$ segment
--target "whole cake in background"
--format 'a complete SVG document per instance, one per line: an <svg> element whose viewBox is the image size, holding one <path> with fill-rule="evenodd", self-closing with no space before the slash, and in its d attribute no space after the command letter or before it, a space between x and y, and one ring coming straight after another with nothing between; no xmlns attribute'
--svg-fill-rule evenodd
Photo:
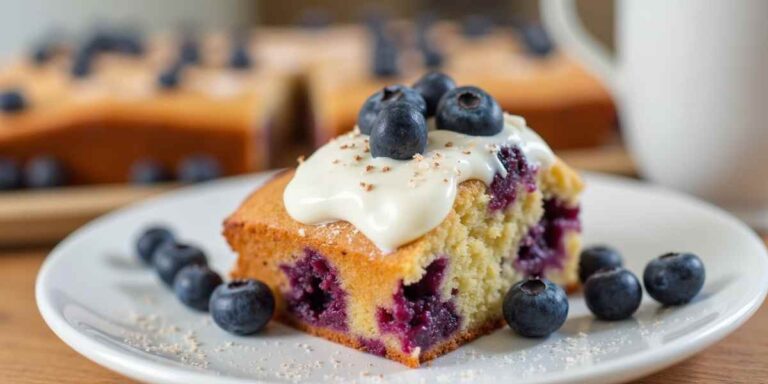
<svg viewBox="0 0 768 384"><path fill-rule="evenodd" d="M413 86L389 85L370 96L360 108L356 128L326 143L295 169L280 173L248 197L224 223L224 236L239 256L231 277L259 279L275 291L278 319L300 330L414 367L502 326L502 299L512 284L528 276L544 277L570 290L578 284L577 267L580 244L579 195L583 185L578 175L552 153L548 145L518 116L503 113L497 101L482 89L470 86L458 87L449 76L431 72Z"/></svg>

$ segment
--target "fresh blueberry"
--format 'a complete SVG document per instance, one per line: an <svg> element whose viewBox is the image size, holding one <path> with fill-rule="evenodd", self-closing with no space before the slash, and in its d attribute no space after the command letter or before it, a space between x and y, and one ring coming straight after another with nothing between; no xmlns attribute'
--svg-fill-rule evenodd
<svg viewBox="0 0 768 384"><path fill-rule="evenodd" d="M54 55L53 45L47 42L42 42L35 46L32 50L30 56L32 62L37 65L42 65L48 62Z"/></svg>
<svg viewBox="0 0 768 384"><path fill-rule="evenodd" d="M443 65L444 57L442 53L436 48L432 46L424 46L421 50L424 60L425 67L430 68L438 68Z"/></svg>
<svg viewBox="0 0 768 384"><path fill-rule="evenodd" d="M20 168L17 162L8 158L0 158L0 190L4 191L8 190L19 189L22 185L22 177Z"/></svg>
<svg viewBox="0 0 768 384"><path fill-rule="evenodd" d="M230 66L235 69L247 69L252 66L252 62L250 54L248 50L248 46L244 44L237 44L233 49L230 58Z"/></svg>
<svg viewBox="0 0 768 384"><path fill-rule="evenodd" d="M636 276L626 269L619 267L617 268L603 269L596 272L589 277L584 285L584 295L586 303L591 312L599 319L611 321L625 319L633 315L639 307L642 297L642 289Z"/></svg>
<svg viewBox="0 0 768 384"><path fill-rule="evenodd" d="M222 278L217 273L206 266L196 265L188 265L179 271L175 277L173 286L175 294L180 301L190 307L202 311L208 311L210 299L213 292L217 287L223 283Z"/></svg>
<svg viewBox="0 0 768 384"><path fill-rule="evenodd" d="M143 54L145 50L144 43L140 34L136 32L126 32L115 37L114 44L114 51L129 55L138 56Z"/></svg>
<svg viewBox="0 0 768 384"><path fill-rule="evenodd" d="M430 72L420 78L412 87L415 90L421 94L427 105L427 112L426 116L430 117L435 115L439 101L444 94L456 87L456 84L452 78L441 72Z"/></svg>
<svg viewBox="0 0 768 384"><path fill-rule="evenodd" d="M152 184L168 181L172 179L166 169L160 164L152 160L144 159L146 160L140 160L136 162L131 166L130 171L129 178L132 183L141 185Z"/></svg>
<svg viewBox="0 0 768 384"><path fill-rule="evenodd" d="M392 85L386 87L369 97L365 102L358 115L357 124L362 134L370 134L374 122L382 110L388 105L397 102L405 101L412 104L426 116L427 106L425 100L418 92L411 88L401 85Z"/></svg>
<svg viewBox="0 0 768 384"><path fill-rule="evenodd" d="M553 50L554 46L548 34L541 24L528 24L521 27L520 32L527 51L533 55L540 56L545 56Z"/></svg>
<svg viewBox="0 0 768 384"><path fill-rule="evenodd" d="M177 179L185 183L195 183L207 181L220 177L222 173L219 162L214 157L205 155L194 155L183 159L180 163L177 170Z"/></svg>
<svg viewBox="0 0 768 384"><path fill-rule="evenodd" d="M154 226L144 230L138 238L135 245L137 254L142 261L147 264L151 264L155 252L159 247L161 245L166 242L174 242L174 235L169 229L159 226Z"/></svg>
<svg viewBox="0 0 768 384"><path fill-rule="evenodd" d="M199 44L196 40L190 37L186 37L182 42L179 48L179 62L186 64L197 64L200 60Z"/></svg>
<svg viewBox="0 0 768 384"><path fill-rule="evenodd" d="M489 17L482 15L475 14L467 17L464 21L462 27L462 32L465 37L470 38L478 38L489 34L494 27L494 23Z"/></svg>
<svg viewBox="0 0 768 384"><path fill-rule="evenodd" d="M27 105L26 99L23 94L21 90L17 89L11 89L0 92L0 111L7 112L9 113L22 111Z"/></svg>
<svg viewBox="0 0 768 384"><path fill-rule="evenodd" d="M581 252L579 264L579 277L581 282L584 283L592 274L601 269L608 268L619 267L623 266L623 262L621 254L614 249L609 247L600 245L587 248Z"/></svg>
<svg viewBox="0 0 768 384"><path fill-rule="evenodd" d="M399 69L398 62L399 54L396 45L392 42L384 38L378 38L373 52L372 69L373 74L377 77L390 77L398 75L400 71Z"/></svg>
<svg viewBox="0 0 768 384"><path fill-rule="evenodd" d="M177 273L183 268L189 265L207 265L207 258L202 250L194 246L174 241L164 241L156 249L152 257L152 262L154 267L162 281L169 286L172 286Z"/></svg>
<svg viewBox="0 0 768 384"><path fill-rule="evenodd" d="M436 115L436 123L437 129L457 132L469 135L482 136L491 136L500 132L504 127L503 113L498 103L486 92L476 87L466 86L453 89L445 93L438 104Z"/></svg>
<svg viewBox="0 0 768 384"><path fill-rule="evenodd" d="M103 26L97 28L91 37L87 40L83 46L84 49L92 53L106 52L114 49L116 45L116 35L113 31L109 30Z"/></svg>
<svg viewBox="0 0 768 384"><path fill-rule="evenodd" d="M26 185L31 188L46 188L57 187L65 185L67 181L67 174L65 169L61 163L55 158L50 156L40 156L30 159L27 163L24 169L24 180Z"/></svg>
<svg viewBox="0 0 768 384"><path fill-rule="evenodd" d="M183 67L182 65L173 65L166 69L159 74L157 80L158 86L163 89L173 89L177 88L180 82L181 74Z"/></svg>
<svg viewBox="0 0 768 384"><path fill-rule="evenodd" d="M211 296L209 307L214 322L224 330L237 335L246 335L255 333L261 330L272 317L275 307L275 300L271 289L261 281L249 279L250 280L238 280L223 284L216 288Z"/></svg>
<svg viewBox="0 0 768 384"><path fill-rule="evenodd" d="M78 78L82 78L87 76L91 73L92 65L92 58L93 52L86 48L81 50L74 54L71 73L74 77Z"/></svg>
<svg viewBox="0 0 768 384"><path fill-rule="evenodd" d="M562 288L548 280L535 278L521 281L511 287L504 298L503 305L503 315L509 326L520 335L527 337L545 337L559 329L565 321L569 310L567 296Z"/></svg>
<svg viewBox="0 0 768 384"><path fill-rule="evenodd" d="M691 253L667 253L649 262L644 270L643 281L646 290L652 298L664 305L679 305L687 303L699 293L703 286L705 279L705 269L701 260L695 255Z"/></svg>
<svg viewBox="0 0 768 384"><path fill-rule="evenodd" d="M389 104L379 115L374 122L370 135L370 149L372 157L386 157L401 160L411 159L415 154L424 152L427 142L427 127L424 115L413 104L405 102Z"/></svg>

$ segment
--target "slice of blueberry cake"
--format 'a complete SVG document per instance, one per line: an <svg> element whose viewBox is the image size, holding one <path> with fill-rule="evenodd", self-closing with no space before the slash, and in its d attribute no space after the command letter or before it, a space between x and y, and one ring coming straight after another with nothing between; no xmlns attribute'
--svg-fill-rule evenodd
<svg viewBox="0 0 768 384"><path fill-rule="evenodd" d="M578 175L552 153L547 145L527 126L523 118L503 113L494 99L476 87L455 87L450 80L434 73L415 87L391 86L373 95L362 108L357 129L326 144L292 171L283 172L254 193L225 222L224 235L239 257L232 275L236 278L255 278L266 282L276 292L278 319L301 330L414 367L502 326L502 299L511 285L527 276L543 276L569 289L577 285L577 265L580 248L579 195L583 185Z"/></svg>

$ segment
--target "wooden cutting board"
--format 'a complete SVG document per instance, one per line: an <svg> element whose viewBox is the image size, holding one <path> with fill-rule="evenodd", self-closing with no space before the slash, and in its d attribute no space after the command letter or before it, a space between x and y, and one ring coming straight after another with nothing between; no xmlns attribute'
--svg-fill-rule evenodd
<svg viewBox="0 0 768 384"><path fill-rule="evenodd" d="M167 184L158 186L142 187L127 185L105 185L62 188L45 191L25 191L0 193L0 247L19 247L37 245L50 245L62 239L71 232L91 220L112 210L163 192L178 188L179 184ZM635 176L635 166L622 146L608 146L594 149L558 151L559 155L568 163L578 169L631 176Z"/></svg>

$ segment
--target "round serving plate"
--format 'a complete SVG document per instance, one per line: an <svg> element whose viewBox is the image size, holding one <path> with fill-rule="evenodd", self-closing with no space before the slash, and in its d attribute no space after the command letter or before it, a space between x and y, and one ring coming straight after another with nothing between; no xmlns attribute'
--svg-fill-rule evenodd
<svg viewBox="0 0 768 384"><path fill-rule="evenodd" d="M233 336L215 327L208 315L185 308L133 254L135 235L150 223L164 223L175 229L179 237L204 247L214 268L225 274L236 258L220 235L222 221L247 195L271 176L267 173L214 182L169 193L106 215L77 230L52 251L39 273L36 289L37 304L46 322L62 340L87 358L129 377L148 382L165 383L326 382L353 381L365 383L444 382L493 383L514 378L516 383L603 383L624 381L654 372L690 356L727 335L744 322L761 304L768 288L768 258L763 242L747 227L722 210L680 194L632 180L588 173L583 206L585 244L605 243L622 250L628 268L640 276L647 261L667 251L682 250L696 252L705 263L708 278L701 294L688 306L663 308L646 295L635 317L621 322L599 322L589 313L580 294L573 295L568 320L558 332L545 339L524 339L505 328L479 339L420 368L411 369L394 362L316 338L274 322L262 334L246 337Z"/></svg>

